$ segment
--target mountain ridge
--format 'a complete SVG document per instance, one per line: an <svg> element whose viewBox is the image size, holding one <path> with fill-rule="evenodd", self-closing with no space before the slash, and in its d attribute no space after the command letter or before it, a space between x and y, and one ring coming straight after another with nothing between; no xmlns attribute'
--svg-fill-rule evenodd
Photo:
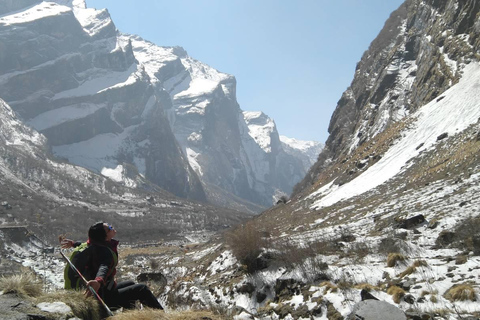
<svg viewBox="0 0 480 320"><path fill-rule="evenodd" d="M298 160L304 157L301 149L293 149L287 154L281 150L282 144L275 148L277 155L256 149L254 140L250 137L240 108L236 100L236 81L233 76L220 72L188 56L182 47L160 47L137 36L119 33L107 10L87 8L85 1L57 1L49 2L33 1L5 4L0 22L3 44L7 49L0 58L4 69L0 75L0 95L26 123L35 128L47 137L55 155L99 173L111 171L124 164L135 167L139 174L168 191L185 198L216 203L220 190L229 201L221 201L222 205L237 207L237 201L255 204L249 208L267 207L276 201L276 193L288 194L308 169L307 162ZM280 179L275 178L281 166L293 167L292 171ZM32 42L37 44L36 51L28 51ZM8 14L8 9L16 12Z"/></svg>

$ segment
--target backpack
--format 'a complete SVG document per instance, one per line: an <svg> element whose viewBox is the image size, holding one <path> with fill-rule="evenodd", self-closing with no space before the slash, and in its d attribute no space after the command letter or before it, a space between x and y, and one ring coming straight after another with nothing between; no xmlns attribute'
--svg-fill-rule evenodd
<svg viewBox="0 0 480 320"><path fill-rule="evenodd" d="M84 277L87 281L92 279L96 275L90 275L91 270L88 269L91 264L91 260L94 254L95 246L88 246L87 242L82 243L74 249L69 258L72 263L77 269ZM77 290L81 288L86 287L79 275L72 269L68 263L67 263L64 269L64 289L73 289ZM114 259L116 266L117 260L117 255L109 248Z"/></svg>

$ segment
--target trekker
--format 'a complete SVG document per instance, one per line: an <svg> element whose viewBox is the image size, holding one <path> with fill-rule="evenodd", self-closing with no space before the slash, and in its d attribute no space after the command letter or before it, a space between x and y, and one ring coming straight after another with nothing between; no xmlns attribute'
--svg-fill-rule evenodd
<svg viewBox="0 0 480 320"><path fill-rule="evenodd" d="M109 307L116 308L121 307L131 309L135 307L135 302L138 300L146 307L157 309L163 309L161 305L156 298L145 284L136 284L132 281L122 281L117 284L115 280L116 268L118 260L118 253L117 249L119 241L115 240L116 231L114 227L104 222L97 222L89 228L87 245L89 250L87 263L83 271L80 270L87 281L87 285L92 287L99 295ZM81 246L82 242L74 242L73 240L61 238L61 248L69 248ZM86 295L89 296L93 293L86 289Z"/></svg>

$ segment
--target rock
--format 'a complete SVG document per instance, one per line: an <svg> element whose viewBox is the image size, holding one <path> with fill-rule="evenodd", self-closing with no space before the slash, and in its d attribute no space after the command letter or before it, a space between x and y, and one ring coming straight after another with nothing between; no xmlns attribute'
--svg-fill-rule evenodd
<svg viewBox="0 0 480 320"><path fill-rule="evenodd" d="M290 296L301 293L300 292L300 287L302 284L297 282L295 279L288 278L290 279L277 279L276 283L274 288L275 294L277 298L284 295Z"/></svg>
<svg viewBox="0 0 480 320"><path fill-rule="evenodd" d="M401 282L397 285L406 291L409 291L412 286L414 285L414 281L410 280L406 280Z"/></svg>
<svg viewBox="0 0 480 320"><path fill-rule="evenodd" d="M165 276L161 273L140 273L137 277L137 281L140 282L147 282L151 281L152 282L156 282L160 284L161 286L165 286L167 284L167 280Z"/></svg>
<svg viewBox="0 0 480 320"><path fill-rule="evenodd" d="M355 305L351 314L346 318L349 320L363 319L364 320L406 320L407 318L404 312L400 309L393 305L383 301L375 300L367 300L359 302Z"/></svg>
<svg viewBox="0 0 480 320"><path fill-rule="evenodd" d="M414 304L415 303L415 299L413 295L409 294L408 294L406 295L405 295L403 299L404 299L404 301L410 304Z"/></svg>
<svg viewBox="0 0 480 320"><path fill-rule="evenodd" d="M437 238L435 244L440 247L445 247L453 242L455 238L456 233L449 231L445 230L441 232Z"/></svg>
<svg viewBox="0 0 480 320"><path fill-rule="evenodd" d="M258 292L256 295L256 299L257 303L261 303L266 299L267 295L266 293L262 292Z"/></svg>
<svg viewBox="0 0 480 320"><path fill-rule="evenodd" d="M378 300L378 298L377 298L368 292L367 290L363 289L362 288L360 295L361 295L361 299L362 301L367 300Z"/></svg>
<svg viewBox="0 0 480 320"><path fill-rule="evenodd" d="M246 293L251 295L255 290L255 286L251 283L249 281L238 288L237 291L239 293L244 294Z"/></svg>
<svg viewBox="0 0 480 320"><path fill-rule="evenodd" d="M399 222L397 226L397 228L406 229L410 229L415 227L425 222L426 221L424 216L420 214L410 218L404 220Z"/></svg>
<svg viewBox="0 0 480 320"><path fill-rule="evenodd" d="M448 133L443 133L437 137L437 141L443 140L444 139L448 137Z"/></svg>
<svg viewBox="0 0 480 320"><path fill-rule="evenodd" d="M68 314L72 312L72 309L67 305L63 302L58 301L56 302L49 303L47 302L43 302L38 304L37 306L40 310L51 313L55 313Z"/></svg>

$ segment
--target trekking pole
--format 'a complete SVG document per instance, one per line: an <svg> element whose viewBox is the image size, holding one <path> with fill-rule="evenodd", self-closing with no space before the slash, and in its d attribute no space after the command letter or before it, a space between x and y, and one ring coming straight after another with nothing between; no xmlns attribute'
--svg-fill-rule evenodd
<svg viewBox="0 0 480 320"><path fill-rule="evenodd" d="M102 305L105 309L109 317L110 316L115 316L112 312L102 299L98 294L91 286L87 285L88 282L80 272L74 265L70 260L68 257L66 257L64 253L60 249L60 253L70 266L79 276L90 291L97 299Z"/></svg>

